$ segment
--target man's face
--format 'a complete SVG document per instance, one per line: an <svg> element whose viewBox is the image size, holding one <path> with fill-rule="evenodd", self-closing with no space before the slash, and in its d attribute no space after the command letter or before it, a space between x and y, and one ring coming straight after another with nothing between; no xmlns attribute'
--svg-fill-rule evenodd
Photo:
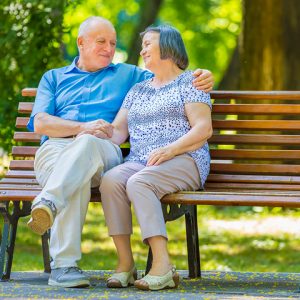
<svg viewBox="0 0 300 300"><path fill-rule="evenodd" d="M83 65L85 70L91 72L96 71L109 65L112 61L115 53L116 43L116 33L113 27L108 24L104 23L100 23L95 25L82 37L78 37L78 44L80 52L80 60Z"/></svg>

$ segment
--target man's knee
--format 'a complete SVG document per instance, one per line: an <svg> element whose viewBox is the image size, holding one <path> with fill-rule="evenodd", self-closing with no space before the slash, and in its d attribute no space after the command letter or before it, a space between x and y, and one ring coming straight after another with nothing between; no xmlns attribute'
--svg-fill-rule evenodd
<svg viewBox="0 0 300 300"><path fill-rule="evenodd" d="M98 138L93 135L89 134L84 134L80 136L75 139L75 141L77 144L81 144L85 146L87 146L93 143L97 142Z"/></svg>

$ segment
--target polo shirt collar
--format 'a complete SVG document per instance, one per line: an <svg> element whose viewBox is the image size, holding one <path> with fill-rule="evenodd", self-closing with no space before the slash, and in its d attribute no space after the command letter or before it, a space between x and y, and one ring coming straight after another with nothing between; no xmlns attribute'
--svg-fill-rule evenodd
<svg viewBox="0 0 300 300"><path fill-rule="evenodd" d="M73 61L69 66L67 66L64 73L69 73L75 70L75 71L80 72L89 73L94 74L105 69L106 69L110 68L115 69L116 65L112 63L111 63L106 67L94 72L89 72L83 71L77 67L77 62L79 58L79 56L76 56Z"/></svg>

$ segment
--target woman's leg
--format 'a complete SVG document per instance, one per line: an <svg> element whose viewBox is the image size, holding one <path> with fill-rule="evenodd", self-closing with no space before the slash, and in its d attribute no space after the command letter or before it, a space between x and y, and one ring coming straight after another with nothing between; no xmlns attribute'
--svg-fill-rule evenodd
<svg viewBox="0 0 300 300"><path fill-rule="evenodd" d="M103 209L108 230L110 236L112 236L117 251L118 259L118 264L116 268L116 272L127 272L131 270L134 264L130 242L130 236L132 232L132 226L131 205L126 193L126 187L127 181L132 175L141 170L145 166L135 163L127 162L106 172L103 177L101 182L100 189Z"/></svg>
<svg viewBox="0 0 300 300"><path fill-rule="evenodd" d="M133 203L134 207L141 229L143 240L149 243L153 254L153 263L149 275L160 276L166 274L171 268L167 248L167 236L165 224L161 207L160 199L167 194L182 190L196 190L200 188L200 178L197 167L193 159L189 155L185 154L176 157L169 161L167 161L158 166L154 166L146 167L128 179L126 189L129 200Z"/></svg>

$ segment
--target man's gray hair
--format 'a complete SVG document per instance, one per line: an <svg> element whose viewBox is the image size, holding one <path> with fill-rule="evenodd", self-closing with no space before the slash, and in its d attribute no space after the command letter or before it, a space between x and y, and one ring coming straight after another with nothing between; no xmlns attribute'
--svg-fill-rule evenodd
<svg viewBox="0 0 300 300"><path fill-rule="evenodd" d="M151 26L147 27L145 31L140 34L142 39L147 32L158 32L160 35L159 41L160 51L160 55L161 59L170 59L174 61L174 62L180 69L185 70L188 66L189 62L185 46L180 33L177 29L171 26L167 25L161 25L159 26Z"/></svg>
<svg viewBox="0 0 300 300"><path fill-rule="evenodd" d="M81 37L85 35L91 28L95 23L105 23L111 25L112 28L114 28L113 24L108 20L102 17L98 16L92 16L88 18L80 24L78 32L78 37Z"/></svg>

